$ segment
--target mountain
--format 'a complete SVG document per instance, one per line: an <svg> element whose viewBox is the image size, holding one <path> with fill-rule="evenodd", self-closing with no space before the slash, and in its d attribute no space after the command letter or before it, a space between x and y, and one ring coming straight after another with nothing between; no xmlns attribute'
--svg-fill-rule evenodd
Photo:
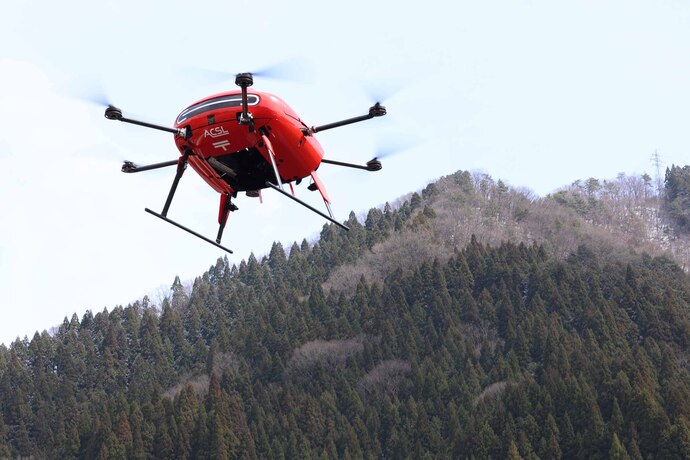
<svg viewBox="0 0 690 460"><path fill-rule="evenodd" d="M586 180L541 199L484 175L458 171L401 200L348 220L349 232L325 225L318 241L292 244L288 251L278 242L261 260L253 255L235 267L222 258L188 287L175 278L168 298L153 306L147 297L128 306L66 319L53 335L44 332L0 348L0 457L93 458L690 458L690 289L683 246L686 236L665 196L653 192L645 179L620 176L612 181Z"/></svg>
<svg viewBox="0 0 690 460"><path fill-rule="evenodd" d="M668 208L690 209L690 166L680 169L674 165L667 173L668 182L674 184L685 181L685 186L671 186L679 191L668 194L682 196L685 201L671 205L666 203L664 190L654 190L650 176L619 176L613 180L599 180L592 178L574 183L544 198L535 197L529 190L511 188L485 174L473 174L461 171L429 185L419 194L411 194L402 205L402 212L423 202L424 212L410 228L403 229L375 246L361 258L336 270L328 284L342 288L352 289L362 275L379 282L401 261L415 265L425 258L447 258L455 248L465 246L473 236L482 243L496 246L504 242L542 244L558 258L563 258L585 244L604 258L622 261L635 254L666 255L671 257L684 269L690 268L690 231L682 226L684 221L667 212ZM381 211L371 210L366 217L367 227L381 218ZM391 212L388 204L382 212Z"/></svg>

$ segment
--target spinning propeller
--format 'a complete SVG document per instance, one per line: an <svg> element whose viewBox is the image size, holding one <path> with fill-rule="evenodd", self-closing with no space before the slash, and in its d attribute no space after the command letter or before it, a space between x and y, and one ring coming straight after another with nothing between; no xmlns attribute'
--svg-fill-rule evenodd
<svg viewBox="0 0 690 460"><path fill-rule="evenodd" d="M278 80L297 82L305 81L311 73L310 65L305 60L294 58L248 72L235 73L213 69L193 67L185 67L184 74L197 81L201 81L207 84L214 84L227 82L241 75L252 77L268 78Z"/></svg>
<svg viewBox="0 0 690 460"><path fill-rule="evenodd" d="M112 105L108 96L100 80L96 76L88 75L64 85L60 92L73 99L103 107L107 107Z"/></svg>
<svg viewBox="0 0 690 460"><path fill-rule="evenodd" d="M388 101L403 89L405 85L401 80L393 79L386 79L385 81L381 79L375 79L363 84L363 89L370 103L382 104L384 102Z"/></svg>

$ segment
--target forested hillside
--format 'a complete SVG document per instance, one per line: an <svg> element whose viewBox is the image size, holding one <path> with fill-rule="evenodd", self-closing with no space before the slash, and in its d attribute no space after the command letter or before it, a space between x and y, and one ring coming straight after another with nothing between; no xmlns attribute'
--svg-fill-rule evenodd
<svg viewBox="0 0 690 460"><path fill-rule="evenodd" d="M368 280L381 282L385 276L402 263L414 265L429 257L447 258L455 248L465 246L473 236L481 243L496 246L503 242L544 244L558 258L566 257L584 243L604 258L620 261L633 254L670 255L686 271L690 266L690 231L684 228L673 210L686 208L683 203L690 204L690 166L679 168L675 166L666 171L665 186L657 191L648 175L628 176L621 174L613 180L590 179L577 181L544 198L537 197L528 189L515 189L482 173L458 172L429 185L421 194L413 194L398 207L405 213L408 206L421 206L422 210L415 218L415 225L404 228L393 222L395 231L389 237L374 245L358 259L337 269L326 285L351 291L363 274ZM361 219L374 227L392 208L387 204L383 210L372 210Z"/></svg>
<svg viewBox="0 0 690 460"><path fill-rule="evenodd" d="M318 241L285 247L275 242L266 258L251 257L236 267L221 259L187 288L176 278L170 296L155 306L147 298L128 306L68 319L51 335L46 332L0 349L0 457L78 458L690 458L690 278L674 259L670 239L643 237L638 233L667 225L655 217L621 205L620 215L629 219L627 229L606 201L611 197L598 188L579 210L577 197L585 193L575 185L542 200L484 176L458 172L397 203L348 220L350 233L325 225Z"/></svg>

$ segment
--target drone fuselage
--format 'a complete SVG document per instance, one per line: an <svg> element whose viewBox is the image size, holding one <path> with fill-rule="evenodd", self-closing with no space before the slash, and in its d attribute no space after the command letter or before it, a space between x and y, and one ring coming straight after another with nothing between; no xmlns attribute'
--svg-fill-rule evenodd
<svg viewBox="0 0 690 460"><path fill-rule="evenodd" d="M174 127L185 131L187 136L175 136L175 142L181 154L188 154L188 163L217 192L230 195L244 191L253 192L267 187L266 182L275 182L276 176L272 165L274 161L282 182L298 181L311 175L318 167L323 157L323 149L315 137L306 133L307 127L293 110L280 98L272 94L249 90L247 96L248 119L243 119L242 95L240 89L210 96L191 105L180 113Z"/></svg>

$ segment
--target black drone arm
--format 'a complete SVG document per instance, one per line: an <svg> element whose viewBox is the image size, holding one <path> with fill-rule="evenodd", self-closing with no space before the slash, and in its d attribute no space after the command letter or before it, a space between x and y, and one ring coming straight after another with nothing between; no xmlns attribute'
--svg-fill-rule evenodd
<svg viewBox="0 0 690 460"><path fill-rule="evenodd" d="M370 107L368 114L347 119L319 126L313 126L310 128L305 128L302 130L305 135L310 135L319 132L359 122L386 115L386 107L377 102L374 106Z"/></svg>

